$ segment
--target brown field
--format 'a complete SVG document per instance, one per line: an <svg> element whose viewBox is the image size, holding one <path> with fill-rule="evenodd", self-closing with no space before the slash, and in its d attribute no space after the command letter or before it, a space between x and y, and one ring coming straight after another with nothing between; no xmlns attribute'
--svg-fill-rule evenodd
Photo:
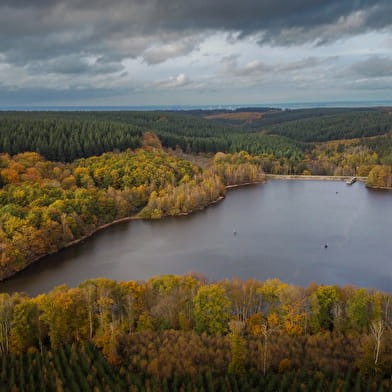
<svg viewBox="0 0 392 392"><path fill-rule="evenodd" d="M380 107L380 109L385 111L389 113L388 114L392 115L392 107Z"/></svg>

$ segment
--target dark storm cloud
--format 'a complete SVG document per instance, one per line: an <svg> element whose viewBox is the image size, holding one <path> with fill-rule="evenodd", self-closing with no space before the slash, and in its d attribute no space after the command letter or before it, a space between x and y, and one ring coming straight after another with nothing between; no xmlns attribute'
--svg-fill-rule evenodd
<svg viewBox="0 0 392 392"><path fill-rule="evenodd" d="M6 55L9 62L22 64L32 59L42 59L75 53L88 53L99 56L106 55L117 61L127 58L144 57L147 63L154 64L164 61L168 58L186 54L198 45L203 36L216 31L232 33L238 39L255 34L259 42L280 45L291 45L307 42L319 44L371 30L389 28L392 22L392 1L388 0L191 0L113 0L62 0L2 0L0 6L0 51Z"/></svg>

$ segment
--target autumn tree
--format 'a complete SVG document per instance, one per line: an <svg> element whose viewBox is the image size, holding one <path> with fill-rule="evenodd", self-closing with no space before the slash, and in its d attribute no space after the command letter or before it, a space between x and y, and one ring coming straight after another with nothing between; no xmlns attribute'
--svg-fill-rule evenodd
<svg viewBox="0 0 392 392"><path fill-rule="evenodd" d="M230 303L223 287L218 284L213 284L200 287L193 301L195 306L194 311L195 323L195 327L198 332L202 332L204 331L213 334L223 333L227 331L227 324L230 312Z"/></svg>
<svg viewBox="0 0 392 392"><path fill-rule="evenodd" d="M38 305L34 299L25 299L15 305L12 320L13 326L10 337L12 351L18 353L23 353L29 348L35 349L37 346L42 348L42 327L39 318L40 313Z"/></svg>
<svg viewBox="0 0 392 392"><path fill-rule="evenodd" d="M332 311L334 303L339 299L338 294L336 288L333 286L320 286L312 295L310 300L312 309L312 316L311 320L312 324L314 330L317 331L321 329L328 330L332 330L334 326L333 313Z"/></svg>

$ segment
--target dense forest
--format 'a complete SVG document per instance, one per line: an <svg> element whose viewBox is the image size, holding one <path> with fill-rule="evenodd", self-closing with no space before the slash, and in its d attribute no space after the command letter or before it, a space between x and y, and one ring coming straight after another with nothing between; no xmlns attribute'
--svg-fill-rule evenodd
<svg viewBox="0 0 392 392"><path fill-rule="evenodd" d="M38 152L47 159L64 162L112 151L122 151L128 148L136 148L140 146L142 132L152 132L159 137L164 147L179 148L186 152L201 153L227 152L232 153L252 149L251 153L258 154L267 153L282 157L301 156L303 146L299 143L280 136L270 137L263 135L250 135L229 126L223 126L212 121L190 115L166 112L15 112L0 112L0 152L15 154L27 151Z"/></svg>
<svg viewBox="0 0 392 392"><path fill-rule="evenodd" d="M316 142L341 139L348 139L381 135L388 133L392 128L392 116L385 111L374 111L351 112L337 115L325 116L321 118L307 118L300 120L285 122L271 126L269 132L273 134L290 137L295 140L306 142Z"/></svg>
<svg viewBox="0 0 392 392"><path fill-rule="evenodd" d="M204 116L203 116L200 111L196 113L197 115L214 120L220 123L228 125L242 125L250 130L256 131L262 129L268 129L275 125L282 124L305 119L315 118L319 118L322 124L322 118L326 116L333 116L347 113L378 110L371 108L319 108L286 110L267 108L258 110L257 108L243 109L238 109L235 111L223 111L216 113L210 113L208 110ZM239 121L244 118L244 113L247 113L246 119L251 121Z"/></svg>
<svg viewBox="0 0 392 392"><path fill-rule="evenodd" d="M246 108L233 111L146 112L0 112L0 151L12 155L28 151L37 152L47 159L53 161L68 162L108 152L117 152L141 147L144 133L149 132L158 136L164 148L191 154L206 154L210 156L218 152L233 153L244 151L261 158L264 172L275 174L353 175L366 176L375 168L373 175L377 180L369 181L368 186L389 187L392 179L381 166L391 167L392 161L392 145L390 133L392 126L392 116L387 108L345 108L278 110L267 108Z"/></svg>
<svg viewBox="0 0 392 392"><path fill-rule="evenodd" d="M2 355L2 370L0 380L11 390L25 391L42 390L82 391L86 390L125 391L260 391L289 391L389 391L391 387L392 339L392 297L386 293L349 286L343 287L312 284L307 288L288 285L276 279L265 281L232 279L212 283L204 276L197 274L182 276L173 275L154 277L145 282L117 282L102 278L86 281L75 288L60 286L48 293L32 298L22 294L0 294L0 348Z"/></svg>

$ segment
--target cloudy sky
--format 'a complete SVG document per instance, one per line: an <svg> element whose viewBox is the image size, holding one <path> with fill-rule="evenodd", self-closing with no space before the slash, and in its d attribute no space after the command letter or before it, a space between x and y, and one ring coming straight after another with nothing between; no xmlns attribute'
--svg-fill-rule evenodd
<svg viewBox="0 0 392 392"><path fill-rule="evenodd" d="M296 102L392 99L392 0L109 0L0 0L0 106L29 105L188 105L211 104L263 104L283 102Z"/></svg>

